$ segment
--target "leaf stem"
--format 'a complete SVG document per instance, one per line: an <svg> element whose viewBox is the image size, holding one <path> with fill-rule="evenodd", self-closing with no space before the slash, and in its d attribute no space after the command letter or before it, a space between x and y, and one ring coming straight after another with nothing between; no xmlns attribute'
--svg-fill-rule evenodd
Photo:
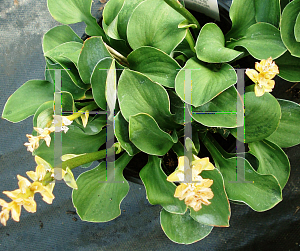
<svg viewBox="0 0 300 251"><path fill-rule="evenodd" d="M82 108L77 112L76 112L71 115L67 116L68 119L72 121L73 120L79 117L86 111L91 111L96 108L98 108L97 104L93 102L93 103L90 104Z"/></svg>
<svg viewBox="0 0 300 251"><path fill-rule="evenodd" d="M61 168L65 170L66 170L67 167L71 170L81 165L95 161L101 159L103 159L110 156L107 153L113 152L114 155L116 151L120 152L120 149L119 145L115 143L115 145L108 149L105 149L95 152L83 154L79 156L72 158L62 162L61 165L54 167L55 168ZM51 176L51 172L48 172L45 176L42 183L45 185L54 180Z"/></svg>
<svg viewBox="0 0 300 251"><path fill-rule="evenodd" d="M198 27L194 29L197 35L198 35L200 31L200 25L196 18L185 8L184 7L179 1L175 0L164 0L167 4L183 16L187 19L190 24L194 24Z"/></svg>
<svg viewBox="0 0 300 251"><path fill-rule="evenodd" d="M195 51L195 42L193 37L189 29L187 29L186 39L190 47L190 48L194 53Z"/></svg>
<svg viewBox="0 0 300 251"><path fill-rule="evenodd" d="M199 131L199 137L202 142L205 146L212 156L212 157L216 163L221 163L223 159L224 158L222 154L219 150L218 148L221 147L211 135L209 132L205 133L200 133ZM217 144L218 146L218 147L216 146Z"/></svg>

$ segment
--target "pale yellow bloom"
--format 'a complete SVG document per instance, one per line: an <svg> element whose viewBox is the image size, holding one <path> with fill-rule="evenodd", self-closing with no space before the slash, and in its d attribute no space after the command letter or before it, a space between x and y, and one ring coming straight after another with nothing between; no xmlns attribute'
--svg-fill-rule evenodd
<svg viewBox="0 0 300 251"><path fill-rule="evenodd" d="M25 210L32 213L36 212L36 208L37 206L34 197L35 193L40 193L42 196L44 201L51 204L55 196L52 193L53 186L51 185L44 186L41 182L46 174L46 169L44 165L43 167L43 162L48 163L36 156L36 161L38 165L35 172L27 172L29 177L35 181L32 184L27 178L17 175L19 188L13 191L3 191L12 201L8 203L0 198L0 206L2 206L2 210L0 213L0 221L5 227L6 222L9 218L9 212L11 212L11 216L13 220L18 221L21 213L21 206L23 206Z"/></svg>
<svg viewBox="0 0 300 251"><path fill-rule="evenodd" d="M54 115L53 114L54 121L53 119L53 123L55 127L55 132L59 132L64 131L65 133L70 129L67 126L72 124L73 121L69 120L66 116Z"/></svg>
<svg viewBox="0 0 300 251"><path fill-rule="evenodd" d="M202 204L207 205L211 204L211 202L207 200L214 198L214 195L210 187L213 183L213 180L209 179L201 179L203 180L199 183L183 183L178 186L175 191L174 197L178 198L181 200L185 200L185 204L191 207L196 211L198 211L202 208Z"/></svg>
<svg viewBox="0 0 300 251"><path fill-rule="evenodd" d="M84 113L85 114L81 114L81 118L84 129L85 128L88 122L89 112L87 109Z"/></svg>
<svg viewBox="0 0 300 251"><path fill-rule="evenodd" d="M271 57L266 60L261 60L261 62L260 63L256 62L255 67L256 70L252 69L248 69L246 70L246 74L255 84L254 90L256 96L261 96L266 92L271 92L275 85L275 81L273 80L272 80L279 72L278 66L273 62Z"/></svg>
<svg viewBox="0 0 300 251"><path fill-rule="evenodd" d="M39 141L42 139L44 139L48 148L50 145L51 140L50 133L51 133L55 131L55 128L53 127L47 128L41 129L43 128L38 128L34 127L34 130L38 132L41 135L35 136L27 134L26 133L26 137L28 137L29 143L26 143L23 145L27 146L27 150L31 152L32 152L39 147Z"/></svg>
<svg viewBox="0 0 300 251"><path fill-rule="evenodd" d="M167 180L173 182L181 182L185 181L186 183L196 181L201 181L201 176L197 176L204 170L213 170L214 166L209 162L209 158L200 158L194 155L193 156L193 160L191 164L189 162L188 158L185 156L180 156L178 159L178 167L176 171L175 171L167 177ZM184 164L185 162L187 166L185 168Z"/></svg>
<svg viewBox="0 0 300 251"><path fill-rule="evenodd" d="M208 205L212 202L207 201L215 196L214 195L210 187L213 183L213 180L209 179L203 179L199 174L204 170L213 170L214 166L209 162L209 158L199 158L193 154L193 159L190 164L187 157L183 156L179 157L178 162L178 168L171 174L167 178L168 181L173 182L180 182L181 184L176 188L174 196L179 199L185 201L185 204L191 207L196 211L198 211L202 208L202 204ZM185 168L184 163L187 163Z"/></svg>

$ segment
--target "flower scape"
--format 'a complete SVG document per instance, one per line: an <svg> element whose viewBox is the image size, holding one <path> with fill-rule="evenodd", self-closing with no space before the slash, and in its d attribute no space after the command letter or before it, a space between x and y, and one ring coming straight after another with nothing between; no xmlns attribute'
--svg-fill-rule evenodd
<svg viewBox="0 0 300 251"><path fill-rule="evenodd" d="M300 128L292 125L300 121L300 105L289 100L277 99L272 95L277 77L292 82L300 82L299 65L300 52L296 20L300 10L300 0L295 0L278 9L272 1L233 0L229 12L232 24L231 29L226 33L215 23L211 22L200 26L199 21L184 6L184 1L170 0L109 0L103 11L103 19L97 21L90 12L92 0L47 0L48 10L55 20L63 24L55 27L46 32L43 38L43 50L46 63L45 80L28 80L8 98L1 117L15 124L33 115L33 132L25 135L29 140L24 144L28 152L34 156L36 164L35 170L25 172L29 179L18 175L18 189L3 192L11 201L1 200L0 222L6 226L10 217L15 221L20 221L22 208L31 213L37 212L35 196L38 192L46 203L52 204L54 199L53 191L56 180L63 180L72 190L72 202L81 220L91 222L108 222L121 215L121 203L129 191L129 184L124 173L133 168L144 185L148 201L153 205L161 205L160 224L167 237L175 243L190 244L201 240L211 233L214 227L228 227L231 215L230 202L247 205L254 211L263 212L271 209L282 201L282 191L287 183L291 167L283 148L292 147L300 143ZM255 65L248 65L245 73L249 78L244 84L243 92L237 87L238 75L234 67L245 64L250 58ZM237 141L245 143L246 153L232 152L230 148L223 145L224 140L234 146ZM68 24L86 22L85 36L79 37ZM61 77L61 93L54 93L58 71ZM75 168L83 171L76 179L71 171ZM147 160L145 166L139 159L146 156ZM55 143L59 143L62 149L55 148ZM244 173L244 177L238 177L238 173ZM61 104L56 104L59 96Z"/></svg>

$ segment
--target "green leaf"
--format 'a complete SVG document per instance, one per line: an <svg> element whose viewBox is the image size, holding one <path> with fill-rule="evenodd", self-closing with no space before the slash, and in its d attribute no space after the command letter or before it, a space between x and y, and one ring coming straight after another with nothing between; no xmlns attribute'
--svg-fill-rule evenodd
<svg viewBox="0 0 300 251"><path fill-rule="evenodd" d="M127 29L127 33L128 41L130 45L134 50L142 46L151 46L160 49L168 54L170 54L174 49L184 38L186 34L186 29L179 29L177 25L186 19L177 12L162 0L153 1L151 0L146 0L135 8L129 20Z"/></svg>
<svg viewBox="0 0 300 251"><path fill-rule="evenodd" d="M279 27L280 17L281 12L280 9L280 0L255 0L255 13L256 21L259 22L266 22L271 24L278 28Z"/></svg>
<svg viewBox="0 0 300 251"><path fill-rule="evenodd" d="M112 58L108 57L99 61L94 68L91 77L91 81L93 97L96 103L101 109L106 110L107 108L107 104L105 94L107 77L108 75L108 71L111 67L113 62Z"/></svg>
<svg viewBox="0 0 300 251"><path fill-rule="evenodd" d="M85 41L78 62L78 68L80 76L82 79L84 83L90 83L91 81L91 76L95 67L99 61L103 60L104 58L111 57L111 56L106 47L101 37L92 37L86 40Z"/></svg>
<svg viewBox="0 0 300 251"><path fill-rule="evenodd" d="M107 118L106 114L97 114L97 115L93 117L89 117L89 120L85 128L80 124L76 124L76 126L80 127L83 132L88 135L95 135L99 133L107 123Z"/></svg>
<svg viewBox="0 0 300 251"><path fill-rule="evenodd" d="M217 165L221 172L224 178L226 190L229 199L234 201L243 202L249 206L254 210L260 212L265 211L270 209L280 202L282 199L281 189L276 178L271 175L266 175L260 174L256 172L247 160L240 157L236 158L224 159ZM236 182L236 170L237 162L242 163L240 162L245 162L245 181L250 181L250 183Z"/></svg>
<svg viewBox="0 0 300 251"><path fill-rule="evenodd" d="M33 127L43 128L48 127L49 127L49 114L52 114L51 117L54 113L54 106L53 108L54 103L53 100L43 103L38 109L37 109L34 115L33 122ZM52 119L53 121L53 116Z"/></svg>
<svg viewBox="0 0 300 251"><path fill-rule="evenodd" d="M127 194L129 190L129 184L123 176L123 170L131 159L132 158L125 153L115 162L115 169L109 169L113 173L108 173L108 177L113 177L116 179L106 181L106 162L101 162L98 166L91 170L84 172L77 178L76 182L78 186L78 190L73 190L72 196L72 200L77 212L77 213L82 220L92 222L106 222L112 220L121 214L120 205Z"/></svg>
<svg viewBox="0 0 300 251"><path fill-rule="evenodd" d="M82 44L82 43L71 41L72 42L67 42L59 45L52 49L47 51L44 55L46 57L54 58L59 61L59 57L63 57L70 60L71 61L77 66L78 59L83 45Z"/></svg>
<svg viewBox="0 0 300 251"><path fill-rule="evenodd" d="M279 69L279 76L284 79L291 82L296 82L300 81L300 70L299 72L300 66L300 58L292 56L288 50L287 52L280 57L276 60L276 64L278 65Z"/></svg>
<svg viewBox="0 0 300 251"><path fill-rule="evenodd" d="M72 30L72 28L66 25L62 25L52 28L44 34L43 39L43 43L42 45L44 54L58 46L67 42L77 42L82 44L83 42L79 36Z"/></svg>
<svg viewBox="0 0 300 251"><path fill-rule="evenodd" d="M174 183L167 181L167 175L163 171L161 167L161 159L155 156L149 156L148 162L142 169L139 174L144 184L146 190L147 196L148 201L153 205L159 204L167 211L171 213L184 214L187 208L184 202L179 200L179 199L174 197L176 186Z"/></svg>
<svg viewBox="0 0 300 251"><path fill-rule="evenodd" d="M300 57L300 42L296 41L295 26L296 30L298 26L296 28L296 22L298 16L300 12L300 0L295 0L291 2L290 2L284 9L282 13L281 24L281 35L283 43L293 56Z"/></svg>
<svg viewBox="0 0 300 251"><path fill-rule="evenodd" d="M67 154L79 154L97 151L101 145L103 145L106 141L106 130L103 130L99 133L95 135L89 135L84 133L78 126L70 125L67 133L61 133L62 137L62 155ZM45 142L42 143L38 149L34 151L34 155L37 155L45 160L53 166L54 166L54 135L52 132L51 137L51 142L50 147L46 146Z"/></svg>
<svg viewBox="0 0 300 251"><path fill-rule="evenodd" d="M284 54L287 50L283 43L281 39L279 30L271 24L265 23L256 23L248 28L242 38L236 41L233 41L227 44L227 47L232 49L238 46L244 47L254 58L259 59L266 59L270 57L274 60Z"/></svg>
<svg viewBox="0 0 300 251"><path fill-rule="evenodd" d="M118 22L117 24L118 30L120 37L126 41L127 41L127 29L129 20L134 10L140 3L144 1L145 0L129 0L131 1L126 0L122 8L119 13L118 18Z"/></svg>
<svg viewBox="0 0 300 251"><path fill-rule="evenodd" d="M16 90L8 99L6 103L1 117L11 122L19 122L34 114L39 107L41 105L47 101L53 100L54 90L54 85L48 81L40 80L29 80Z"/></svg>
<svg viewBox="0 0 300 251"><path fill-rule="evenodd" d="M259 161L259 166L257 172L263 174L270 174L275 176L279 183L282 189L284 188L288 180L290 173L290 164L287 156L281 148L275 144L267 140L261 140L263 141L258 141L250 143L249 144L250 153L254 155Z"/></svg>
<svg viewBox="0 0 300 251"><path fill-rule="evenodd" d="M288 100L278 99L281 109L281 115L282 113L280 120L279 125L275 132L274 132L266 139L273 142L279 146L283 148L290 147L300 144L300 126L299 128L300 120L300 105L294 102Z"/></svg>
<svg viewBox="0 0 300 251"><path fill-rule="evenodd" d="M206 126L211 127L226 127L228 128L237 127L237 113L236 115L237 107L237 102L240 102L238 107L242 107L242 103L241 98L234 86L232 86L207 103L203 105L198 107L192 108L192 117L198 122Z"/></svg>
<svg viewBox="0 0 300 251"><path fill-rule="evenodd" d="M190 214L192 218L202 224L213 226L217 226L222 227L229 226L230 210L230 205L226 194L225 189L223 178L219 170L215 168L214 170L204 171L201 172L201 176L206 179L210 179L214 181L211 187L214 197L210 200L211 204L209 205L202 205L202 208L197 212L190 208Z"/></svg>
<svg viewBox="0 0 300 251"><path fill-rule="evenodd" d="M86 89L90 88L90 85L86 85L84 82L83 83L79 75L78 70L76 66L72 61L65 57L59 56L54 57L50 56L48 56L46 60L47 60L49 64L46 66L50 69L64 69L69 76L72 81L78 88L87 90ZM60 66L52 66L52 64L53 64L57 64ZM50 63L52 60L52 63L51 65ZM48 61L49 58L51 61Z"/></svg>
<svg viewBox="0 0 300 251"><path fill-rule="evenodd" d="M294 32L296 41L299 42L300 42L300 11L296 19L296 22L294 28Z"/></svg>
<svg viewBox="0 0 300 251"><path fill-rule="evenodd" d="M255 171L248 161L241 157L236 157L224 158L217 149L210 139L210 134L205 136L201 136L202 141L208 149L214 160L216 166L221 172L223 176L225 185L225 189L229 199L235 201L244 203L251 207L254 210L259 212L268 210L278 204L282 199L282 192L279 184L277 180L273 175L261 174ZM245 177L241 177L241 173L238 177L236 172L240 173L242 168Z"/></svg>
<svg viewBox="0 0 300 251"><path fill-rule="evenodd" d="M175 126L169 121L172 121L172 115L170 112L169 107L170 107L168 94L164 88L159 84L153 82L143 74L126 69L123 71L118 84L118 98L121 111L124 117L128 122L131 115L135 115L139 113L146 113L152 116L162 129L171 128Z"/></svg>
<svg viewBox="0 0 300 251"><path fill-rule="evenodd" d="M180 70L176 78L175 83L175 88L176 92L181 99L184 100L185 94L185 73L186 69L191 70L192 89L191 100L190 104L197 107L202 105L208 102L225 90L236 83L237 79L236 74L234 70L230 65L225 63L220 65L221 66L210 64L212 65L208 65L202 62L195 58L190 58L187 62L184 68ZM188 104L190 102L184 101Z"/></svg>
<svg viewBox="0 0 300 251"><path fill-rule="evenodd" d="M182 54L189 59L189 58L194 57L196 56L195 52L192 51L189 44L188 43L186 39L186 37L174 50L174 52L178 52Z"/></svg>
<svg viewBox="0 0 300 251"><path fill-rule="evenodd" d="M124 150L131 156L133 156L139 152L139 148L138 150L135 145L130 141L129 136L129 124L124 118L121 113L122 112L118 112L118 113L115 117L115 126L114 131L115 129L115 135L118 141L121 145Z"/></svg>
<svg viewBox="0 0 300 251"><path fill-rule="evenodd" d="M164 156L178 139L176 134L171 135L161 130L156 121L149 114L143 113L138 114L130 116L129 123L129 137L136 147L147 154L154 155Z"/></svg>
<svg viewBox="0 0 300 251"><path fill-rule="evenodd" d="M160 220L161 226L164 232L169 239L176 243L185 244L191 244L196 242L206 237L212 231L213 227L202 224L196 221L190 216L188 211L183 215L178 214L170 213L163 209L162 210L160 216Z"/></svg>
<svg viewBox="0 0 300 251"><path fill-rule="evenodd" d="M87 26L85 30L86 33L91 36L101 36L105 38L105 34L101 27L97 23L96 19L91 15L91 10L92 0L47 0L47 5L50 13L54 19L61 23L66 24L71 24L80 22L84 22Z"/></svg>
<svg viewBox="0 0 300 251"><path fill-rule="evenodd" d="M233 39L238 39L244 36L246 32L247 29L252 25L256 23L255 16L255 0L233 0L230 8L229 15L232 22L232 27L230 31L226 34L226 41L229 41Z"/></svg>
<svg viewBox="0 0 300 251"><path fill-rule="evenodd" d="M83 89L79 87L74 83L70 77L67 72L69 70L62 70L61 73L61 91L66 91L71 93L75 100L86 98L85 97L86 90L90 88L90 85L86 85L82 86L85 87ZM55 69L65 69L59 64L54 62L50 59L46 57L46 62L45 79L50 82L54 84L55 84L55 76L56 72Z"/></svg>
<svg viewBox="0 0 300 251"><path fill-rule="evenodd" d="M272 134L276 129L279 123L281 115L281 111L280 106L276 99L269 93L265 93L262 97L256 97L254 92L252 91L250 92L246 92L244 97L245 103L245 116L244 135L239 135L237 139L242 142L247 143L257 141L264 139ZM237 130L235 127L234 129L230 129L231 133L237 138ZM244 137L245 135L245 142L243 137Z"/></svg>
<svg viewBox="0 0 300 251"><path fill-rule="evenodd" d="M106 25L103 25L103 28L107 35L115 39L120 39L120 37L118 33L118 25L117 27L118 21L118 15L124 4L125 0L111 0L106 4L104 9L103 12L103 23Z"/></svg>
<svg viewBox="0 0 300 251"><path fill-rule="evenodd" d="M184 103L173 90L169 89L167 90L170 100L170 109L172 114L174 114L174 116L173 118L175 123L183 125L185 122L185 116L184 118L185 110L185 105Z"/></svg>
<svg viewBox="0 0 300 251"><path fill-rule="evenodd" d="M231 49L225 47L225 39L222 31L216 24L212 23L206 23L202 28L199 35L197 40L195 49L196 49L197 58L202 61L210 63L220 63L232 61L243 53L235 50Z"/></svg>
<svg viewBox="0 0 300 251"><path fill-rule="evenodd" d="M130 69L141 73L145 75L153 81L167 87L175 87L175 79L178 72L181 67L175 60L168 55L162 51L153 47L144 46L135 50L128 55L127 59L130 65Z"/></svg>

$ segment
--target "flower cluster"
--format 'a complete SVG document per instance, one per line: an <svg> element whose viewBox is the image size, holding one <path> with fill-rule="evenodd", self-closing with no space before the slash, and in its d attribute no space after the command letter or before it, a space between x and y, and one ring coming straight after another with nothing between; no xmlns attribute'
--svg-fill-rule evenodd
<svg viewBox="0 0 300 251"><path fill-rule="evenodd" d="M198 211L202 208L202 204L207 205L212 204L208 200L213 198L214 195L210 187L212 186L214 180L208 179L203 179L199 174L204 170L213 170L214 166L209 162L209 158L199 158L193 154L193 160L190 164L187 157L183 156L179 157L178 162L178 168L171 174L167 178L168 181L173 182L180 182L181 184L176 188L175 192L174 197L178 198L181 200L185 200L185 204L191 207L196 211Z"/></svg>
<svg viewBox="0 0 300 251"><path fill-rule="evenodd" d="M0 205L2 206L2 210L0 213L0 222L6 227L6 222L9 218L9 213L11 213L11 217L16 221L19 221L20 216L21 212L21 206L23 206L25 210L32 213L36 212L36 203L34 199L35 193L40 193L46 203L51 204L54 198L54 196L52 192L54 187L54 182L45 185L41 184L45 176L50 167L48 163L39 157L35 155L35 160L37 164L36 170L27 172L26 173L29 178L33 180L32 184L27 178L17 175L18 180L19 180L18 184L19 188L13 191L3 191L3 193L9 197L12 201L8 203L4 200L0 199Z"/></svg>
<svg viewBox="0 0 300 251"><path fill-rule="evenodd" d="M273 80L272 80L279 72L278 66L273 62L271 57L266 60L261 60L261 62L260 63L256 62L255 67L256 70L252 69L248 69L246 70L246 74L255 84L254 90L256 96L261 96L266 92L271 92L275 85L275 81Z"/></svg>
<svg viewBox="0 0 300 251"><path fill-rule="evenodd" d="M71 124L73 122L66 117L65 117L57 115L52 116L54 117L52 124L50 128L38 128L34 127L34 130L38 132L39 135L37 136L26 134L26 138L27 137L29 142L28 142L24 144L27 148L28 151L32 152L39 147L39 142L41 139L45 140L47 146L49 147L50 145L51 139L50 134L55 131L56 132L64 131L65 133L67 132L69 128L67 126Z"/></svg>

